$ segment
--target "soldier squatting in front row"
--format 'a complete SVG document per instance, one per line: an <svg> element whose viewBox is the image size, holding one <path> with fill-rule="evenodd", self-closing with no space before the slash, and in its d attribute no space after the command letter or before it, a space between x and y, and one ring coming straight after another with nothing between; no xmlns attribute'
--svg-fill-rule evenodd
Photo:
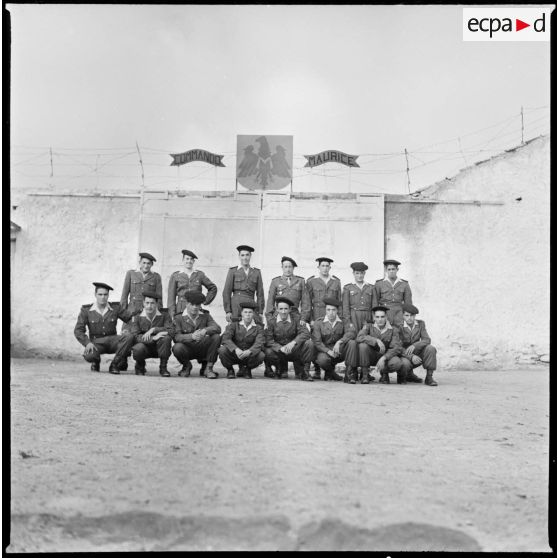
<svg viewBox="0 0 558 558"><path fill-rule="evenodd" d="M412 303L412 295L408 282L397 277L400 261L384 260L386 275L372 285L364 281L367 265L360 261L351 264L355 281L342 287L338 278L329 274L332 258L317 257L319 275L305 280L293 273L297 263L285 255L281 260L283 274L272 279L266 308L261 271L249 265L253 247L241 244L238 249L240 264L229 269L223 292L223 301L228 324L224 332L202 304L208 305L217 295L217 286L201 271L193 269L196 255L189 250L182 250L184 269L170 275L167 309L161 307L162 292L160 275L150 271L155 258L151 254L140 252L139 269L127 271L120 303L108 303L111 286L95 281L95 303L82 305L74 331L75 337L84 347L83 358L91 363L91 371L99 371L101 354L115 354L108 371L116 375L127 368L127 358L133 354L136 375L146 375L146 358L159 358L161 376L170 376L167 365L171 352L182 365L179 376L190 377L193 358L201 362L200 375L212 380L220 376L213 366L219 357L230 379L237 377L252 378L252 370L265 362L265 378L288 378L288 363L292 360L296 378L307 381L320 380L322 368L325 380L367 384L375 380L370 370L371 365L380 373L379 383L390 383L389 374L395 371L398 383L423 382L413 371L421 364L426 371L425 385L435 386L436 350L432 345L424 321L415 319L419 311ZM345 362L344 378L336 374L335 365ZM117 332L118 319L124 322L121 334ZM312 361L315 367L314 375L309 375ZM266 327L262 321L265 308Z"/></svg>

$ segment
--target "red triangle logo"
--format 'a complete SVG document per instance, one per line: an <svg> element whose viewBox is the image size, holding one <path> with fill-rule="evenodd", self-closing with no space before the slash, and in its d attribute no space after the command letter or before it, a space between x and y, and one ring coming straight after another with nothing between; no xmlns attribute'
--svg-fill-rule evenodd
<svg viewBox="0 0 558 558"><path fill-rule="evenodd" d="M519 31L526 28L530 26L530 24L526 23L525 22L521 20L516 18L516 31Z"/></svg>

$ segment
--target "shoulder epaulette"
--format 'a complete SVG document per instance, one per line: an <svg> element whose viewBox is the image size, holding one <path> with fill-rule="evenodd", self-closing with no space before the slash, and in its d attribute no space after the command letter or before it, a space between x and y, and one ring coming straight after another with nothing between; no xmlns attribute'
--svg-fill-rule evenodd
<svg viewBox="0 0 558 558"><path fill-rule="evenodd" d="M325 318L326 317L322 317L318 318L314 321L316 322L320 321L323 322Z"/></svg>
<svg viewBox="0 0 558 558"><path fill-rule="evenodd" d="M202 313L209 314L209 310L204 309L200 309L201 314Z"/></svg>
<svg viewBox="0 0 558 558"><path fill-rule="evenodd" d="M272 280L272 281L278 279L282 278L280 277L282 276L276 276L278 277L274 277Z"/></svg>
<svg viewBox="0 0 558 558"><path fill-rule="evenodd" d="M376 283L379 282L384 281L385 278L380 278L382 279L378 279L377 278Z"/></svg>
<svg viewBox="0 0 558 558"><path fill-rule="evenodd" d="M174 271L171 275L172 276L180 273L181 271L182 270L178 270Z"/></svg>
<svg viewBox="0 0 558 558"><path fill-rule="evenodd" d="M340 280L337 276L333 275L332 274L332 278L340 281Z"/></svg>
<svg viewBox="0 0 558 558"><path fill-rule="evenodd" d="M407 283L408 281L404 279L400 278L399 277L400 281L405 282Z"/></svg>
<svg viewBox="0 0 558 558"><path fill-rule="evenodd" d="M260 269L256 267L251 268L255 270L257 271L260 271Z"/></svg>
<svg viewBox="0 0 558 558"><path fill-rule="evenodd" d="M236 266L233 266L229 268L231 270L236 269L239 267L235 265Z"/></svg>
<svg viewBox="0 0 558 558"><path fill-rule="evenodd" d="M313 279L315 276L316 275L313 275L309 277L308 276L307 280Z"/></svg>
<svg viewBox="0 0 558 558"><path fill-rule="evenodd" d="M345 285L344 284L343 289L349 288L352 284L353 283L349 283Z"/></svg>
<svg viewBox="0 0 558 558"><path fill-rule="evenodd" d="M82 305L83 310L84 309L88 309L92 307L91 306L94 304L92 303L88 303L90 304L86 304Z"/></svg>
<svg viewBox="0 0 558 558"><path fill-rule="evenodd" d="M304 277L296 275L294 277L304 280Z"/></svg>

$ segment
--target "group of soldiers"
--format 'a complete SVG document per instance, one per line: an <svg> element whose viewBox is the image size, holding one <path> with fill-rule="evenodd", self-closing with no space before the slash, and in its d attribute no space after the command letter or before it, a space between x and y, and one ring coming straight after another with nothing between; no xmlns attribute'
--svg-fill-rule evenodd
<svg viewBox="0 0 558 558"><path fill-rule="evenodd" d="M390 383L390 373L397 373L397 383L423 383L413 370L422 365L426 371L424 384L435 387L436 349L432 346L424 321L415 318L419 311L412 303L412 294L408 282L396 276L401 262L391 259L384 260L385 276L373 285L364 280L368 266L362 262L352 262L354 282L341 287L340 279L330 274L333 259L318 256L318 274L306 279L293 273L297 265L293 258L284 255L281 260L282 274L271 281L266 306L261 271L249 265L254 249L246 244L237 247L239 264L229 268L222 294L227 324L224 333L204 305L209 305L216 297L218 288L203 271L193 268L197 257L191 250L182 249L183 269L172 274L168 286L167 308L163 308L162 277L151 269L156 260L150 253L140 252L138 269L126 272L120 303L108 303L110 285L95 281L95 302L82 306L74 331L76 338L85 348L83 355L93 371L100 371L100 354L115 353L108 372L115 374L128 369L128 356L133 355L136 375L146 375L146 358L160 358L159 373L170 377L167 364L172 352L182 366L178 376L190 377L194 358L200 363L200 375L214 380L220 375L213 369L218 357L227 372L227 378L252 378L252 370L265 363L264 377L279 379L288 378L288 363L292 362L296 378L306 381L321 380L326 380L366 384L375 381L370 368L375 367L381 383ZM337 374L334 367L345 362L345 376ZM124 322L121 333L117 333L118 319Z"/></svg>

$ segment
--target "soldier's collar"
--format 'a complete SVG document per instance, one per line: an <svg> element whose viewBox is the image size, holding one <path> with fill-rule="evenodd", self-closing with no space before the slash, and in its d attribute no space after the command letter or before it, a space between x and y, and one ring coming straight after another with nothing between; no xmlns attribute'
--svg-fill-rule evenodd
<svg viewBox="0 0 558 558"><path fill-rule="evenodd" d="M109 304L108 301L104 311L104 312L99 308L96 301L94 301L90 309L91 310L93 310L99 313L100 315L104 315L106 312L111 310L110 302Z"/></svg>
<svg viewBox="0 0 558 558"><path fill-rule="evenodd" d="M146 272L140 271L142 270L138 268L137 267L136 272L141 273L143 274L141 275L148 275L154 273L151 270Z"/></svg>
<svg viewBox="0 0 558 558"><path fill-rule="evenodd" d="M147 317L145 318L151 319L147 314L145 309L143 309L140 315L142 317ZM157 308L154 317L160 316L162 315L160 311Z"/></svg>
<svg viewBox="0 0 558 558"><path fill-rule="evenodd" d="M193 269L189 271L187 270L183 267L180 271L188 275L192 275L196 270L197 269L191 268Z"/></svg>
<svg viewBox="0 0 558 558"><path fill-rule="evenodd" d="M369 283L365 281L363 281L362 289L363 288L368 285L369 285ZM358 283L355 282L354 285L358 288L360 289L361 287L358 286Z"/></svg>
<svg viewBox="0 0 558 558"><path fill-rule="evenodd" d="M396 280L392 283L390 279L389 279L387 275L385 275L383 279L389 283L394 286L399 282L401 282L401 279L398 277L396 277Z"/></svg>
<svg viewBox="0 0 558 558"><path fill-rule="evenodd" d="M291 323L290 313L289 315L288 313L287 318L288 319L284 320L285 321L287 321L287 322ZM279 315L277 315L277 317L276 321L279 322L283 321L282 319L281 319Z"/></svg>
<svg viewBox="0 0 558 558"><path fill-rule="evenodd" d="M335 323L342 322L342 321L339 317L339 315L337 315L335 321L334 319L333 323L326 317L324 317L324 322L326 322L333 326L337 324Z"/></svg>
<svg viewBox="0 0 558 558"><path fill-rule="evenodd" d="M373 325L382 333L386 331L386 330L393 329L389 321L386 321L386 324L382 330L381 328L374 323Z"/></svg>
<svg viewBox="0 0 558 558"><path fill-rule="evenodd" d="M198 319L201 314L201 310L196 317L191 316L188 312L186 307L182 313L183 316L188 317L193 321L193 320Z"/></svg>
<svg viewBox="0 0 558 558"><path fill-rule="evenodd" d="M244 323L243 320L240 320L240 325L242 325L247 330L251 329L254 325L255 328L256 324L253 318L251 322L247 327Z"/></svg>
<svg viewBox="0 0 558 558"><path fill-rule="evenodd" d="M247 272L242 265L239 265L237 268L237 270L241 270L245 272L245 273L249 273L253 267L249 266Z"/></svg>
<svg viewBox="0 0 558 558"><path fill-rule="evenodd" d="M403 322L403 327L407 327L409 329L413 329L417 324L417 322L416 319L412 327L408 325L406 321Z"/></svg>

